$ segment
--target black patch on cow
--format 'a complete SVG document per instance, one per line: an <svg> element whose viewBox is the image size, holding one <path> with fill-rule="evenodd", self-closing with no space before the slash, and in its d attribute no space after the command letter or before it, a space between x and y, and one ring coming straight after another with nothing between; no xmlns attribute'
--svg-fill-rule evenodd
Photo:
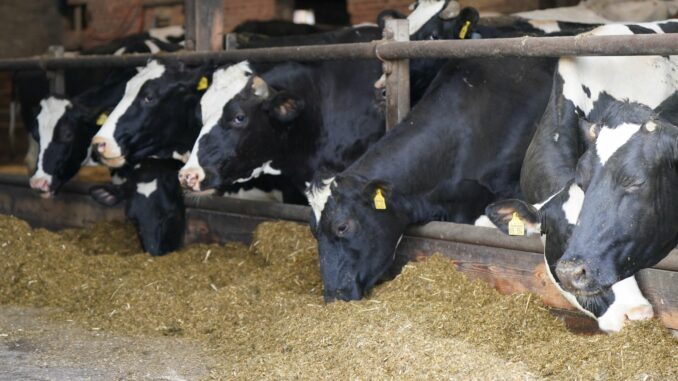
<svg viewBox="0 0 678 381"><path fill-rule="evenodd" d="M644 27L637 25L627 25L627 26L631 31L634 34L657 34L654 30Z"/></svg>
<svg viewBox="0 0 678 381"><path fill-rule="evenodd" d="M663 23L657 25L662 29L663 33L678 33L678 22L669 22L667 23Z"/></svg>
<svg viewBox="0 0 678 381"><path fill-rule="evenodd" d="M591 99L591 93L590 88L583 84L582 83L582 88L585 93L589 99L590 97Z"/></svg>

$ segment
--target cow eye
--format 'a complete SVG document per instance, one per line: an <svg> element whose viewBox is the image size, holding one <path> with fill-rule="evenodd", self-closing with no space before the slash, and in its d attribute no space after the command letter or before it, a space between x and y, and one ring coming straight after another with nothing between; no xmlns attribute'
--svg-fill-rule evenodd
<svg viewBox="0 0 678 381"><path fill-rule="evenodd" d="M154 96L150 94L146 94L143 99L143 102L148 104L153 102L155 100Z"/></svg>
<svg viewBox="0 0 678 381"><path fill-rule="evenodd" d="M346 237L350 235L355 229L355 221L351 219L348 220L342 221L341 221L335 224L334 227L334 234L338 237Z"/></svg>
<svg viewBox="0 0 678 381"><path fill-rule="evenodd" d="M72 141L74 137L74 132L67 128L62 128L60 134L60 140L63 142L68 143Z"/></svg>
<svg viewBox="0 0 678 381"><path fill-rule="evenodd" d="M231 125L234 127L242 127L246 126L248 120L246 115L243 113L237 113L232 120Z"/></svg>
<svg viewBox="0 0 678 381"><path fill-rule="evenodd" d="M633 194L634 193L638 193L642 188L645 183L645 181L639 181L624 186L624 191L627 193Z"/></svg>

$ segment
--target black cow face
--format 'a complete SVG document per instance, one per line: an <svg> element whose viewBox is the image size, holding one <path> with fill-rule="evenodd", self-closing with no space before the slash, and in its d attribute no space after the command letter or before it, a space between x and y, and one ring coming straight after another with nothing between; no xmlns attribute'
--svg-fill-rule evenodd
<svg viewBox="0 0 678 381"><path fill-rule="evenodd" d="M659 117L649 108L638 104L619 102L608 108L604 116L587 126L588 136L594 139L587 153L580 160L577 170L577 179L585 190L586 195L578 222L573 232L571 241L556 270L565 288L574 292L593 294L609 289L613 284L632 275L640 269L652 266L665 257L678 241L678 211L674 195L678 180L676 171L678 128L666 120Z"/></svg>
<svg viewBox="0 0 678 381"><path fill-rule="evenodd" d="M88 151L90 139L96 130L96 123L97 116L84 107L63 98L52 96L41 101L40 110L31 131L39 146L39 154L36 170L30 180L31 187L40 192L43 197L49 197L55 194L65 182L76 175L84 161L88 160Z"/></svg>
<svg viewBox="0 0 678 381"><path fill-rule="evenodd" d="M397 199L389 184L378 181L368 181L351 177L339 177L325 180L319 184L312 185L307 193L314 214L311 218L311 228L318 241L321 272L324 285L324 296L326 301L361 299L368 290L372 288L393 263L396 249L406 226L406 220L399 208Z"/></svg>
<svg viewBox="0 0 678 381"><path fill-rule="evenodd" d="M139 239L145 251L152 255L162 255L178 249L182 245L185 226L185 211L182 194L177 178L177 173L181 163L172 159L166 160L146 159L135 169L122 185L103 185L90 188L90 194L97 201L107 206L113 206L126 199L126 216L135 225Z"/></svg>
<svg viewBox="0 0 678 381"><path fill-rule="evenodd" d="M236 182L244 182L265 173L277 175L281 172L270 166L272 161L280 157L283 136L289 127L302 113L305 105L303 100L285 91L277 91L269 87L262 78L254 75L246 62L215 71L212 85L201 100L201 110L203 126L188 161L180 173L180 180L183 186L195 191L201 191Z"/></svg>
<svg viewBox="0 0 678 381"><path fill-rule="evenodd" d="M204 69L188 69L182 64L174 62L160 62L153 59L131 79L127 83L124 95L99 131L92 140L93 152L98 161L112 168L122 167L126 163L137 163L146 156L157 155L164 150L171 151L171 144L177 141L177 136L184 134L188 124L194 116L192 104L196 103L199 95L199 83Z"/></svg>

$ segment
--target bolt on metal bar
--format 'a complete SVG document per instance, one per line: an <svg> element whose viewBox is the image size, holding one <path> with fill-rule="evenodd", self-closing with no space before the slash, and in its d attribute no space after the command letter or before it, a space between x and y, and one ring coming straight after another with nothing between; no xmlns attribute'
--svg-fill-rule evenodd
<svg viewBox="0 0 678 381"><path fill-rule="evenodd" d="M429 58L514 57L601 56L630 55L667 55L678 54L678 34L655 34L649 35L597 36L583 35L571 37L531 37L471 40L448 40L399 42L395 41L311 46L279 47L212 52L191 52L148 54L134 54L118 56L97 55L59 58L44 56L26 58L0 59L0 70L33 69L49 70L88 67L135 66L144 65L148 59L161 58L181 60L188 64L235 62L245 60L268 62L293 60L300 61L350 60L361 59L375 59L379 57L385 60Z"/></svg>

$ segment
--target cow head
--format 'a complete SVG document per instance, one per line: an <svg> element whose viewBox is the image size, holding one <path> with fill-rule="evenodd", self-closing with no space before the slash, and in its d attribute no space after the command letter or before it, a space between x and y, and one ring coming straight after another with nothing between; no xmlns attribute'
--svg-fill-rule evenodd
<svg viewBox="0 0 678 381"><path fill-rule="evenodd" d="M39 152L36 170L30 179L30 186L44 197L49 197L55 194L65 182L76 175L84 161L88 160L90 139L96 130L97 115L76 102L57 96L50 96L40 102L40 110L31 128L31 132L39 145Z"/></svg>
<svg viewBox="0 0 678 381"><path fill-rule="evenodd" d="M126 200L126 217L134 223L138 236L144 250L152 255L162 255L178 249L182 245L185 226L185 212L182 194L176 175L181 163L177 161L169 159L158 160L154 159L146 159L134 168L130 176L126 178L124 183L120 185L98 185L90 188L90 195L98 202L107 206L113 206Z"/></svg>
<svg viewBox="0 0 678 381"><path fill-rule="evenodd" d="M413 9L411 13L407 18L409 22L409 30L410 40L464 39L469 38L479 19L479 14L476 9L468 7L462 9L459 3L453 0L420 0L413 4Z"/></svg>
<svg viewBox="0 0 678 381"><path fill-rule="evenodd" d="M649 107L635 103L614 101L611 105L581 124L582 134L588 142L586 151L579 159L575 178L569 187L544 203L538 211L526 204L514 201L495 204L487 209L488 216L503 230L513 213L546 235L545 256L557 284L566 292L574 296L579 305L599 317L618 296L614 287L626 281L641 269L653 266L666 256L678 241L678 210L673 192L678 184L678 174L675 169L678 158L678 127L654 113ZM578 189L576 202L569 202L573 188Z"/></svg>
<svg viewBox="0 0 678 381"><path fill-rule="evenodd" d="M179 174L181 185L194 191L201 191L236 182L244 182L263 174L280 174L280 171L271 166L271 162L281 156L281 140L288 128L303 112L305 103L301 98L287 92L273 89L260 77L255 75L247 62L241 63L217 70L214 74L212 84L201 100L200 104L203 126L195 143L188 161Z"/></svg>
<svg viewBox="0 0 678 381"><path fill-rule="evenodd" d="M139 69L138 73L127 82L124 95L92 140L92 150L96 159L105 165L114 168L120 168L126 163L136 163L145 157L156 155L163 149L167 149L180 135L184 134L190 121L194 116L193 106L200 94L199 82L204 71L203 68L190 69L178 62L162 62L152 59L145 67Z"/></svg>
<svg viewBox="0 0 678 381"><path fill-rule="evenodd" d="M371 181L353 176L340 176L322 180L311 185L307 191L307 196L312 207L311 228L318 242L321 273L324 285L324 296L326 301L361 299L368 290L372 288L393 263L396 249L407 224L407 219L396 194L389 183L376 180Z"/></svg>
<svg viewBox="0 0 678 381"><path fill-rule="evenodd" d="M619 280L629 277L639 270L656 264L672 250L678 241L678 205L675 200L675 190L678 185L676 166L678 159L678 127L660 117L648 107L636 103L616 102L591 123L583 123L584 133L590 142L588 151L578 160L577 181L585 191L586 197L569 245L557 266L556 271L565 289L577 293L594 295L608 289Z"/></svg>

